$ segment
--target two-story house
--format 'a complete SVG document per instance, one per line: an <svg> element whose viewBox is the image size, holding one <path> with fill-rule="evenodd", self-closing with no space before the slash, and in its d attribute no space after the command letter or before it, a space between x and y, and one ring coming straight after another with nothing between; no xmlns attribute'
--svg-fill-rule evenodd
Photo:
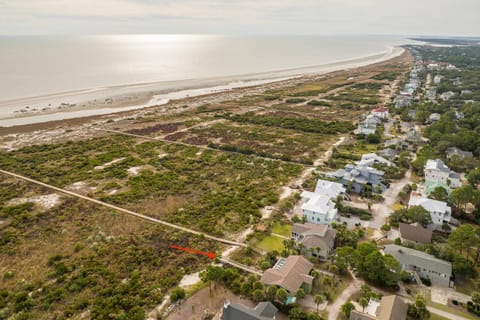
<svg viewBox="0 0 480 320"><path fill-rule="evenodd" d="M450 223L451 219L451 209L446 202L431 199L420 196L416 193L412 193L408 205L409 207L416 206L421 206L429 212L432 220L433 225L437 228L441 228L442 225L446 223L446 224Z"/></svg>
<svg viewBox="0 0 480 320"><path fill-rule="evenodd" d="M340 169L334 172L326 174L327 176L338 179L340 183L344 185L347 189L347 191L353 191L357 193L362 192L365 188L370 187L373 192L383 192L386 188L382 181L383 171L372 168L372 167L347 164L344 169Z"/></svg>
<svg viewBox="0 0 480 320"><path fill-rule="evenodd" d="M336 231L335 229L331 228L327 225L323 225L308 223L302 224L296 223L292 226L291 237L299 247L301 243L302 250L302 254L308 257L313 257L322 260L327 260L334 248L335 243Z"/></svg>
<svg viewBox="0 0 480 320"><path fill-rule="evenodd" d="M338 196L345 196L345 189L342 184L331 181L319 179L317 182L314 192L307 191L303 191L301 195L304 204L301 207L302 213L308 222L316 224L329 224L335 220L337 215L338 210L336 209L336 205L334 201Z"/></svg>
<svg viewBox="0 0 480 320"><path fill-rule="evenodd" d="M412 273L417 282L419 281L418 277L430 279L432 284L440 286L449 287L451 282L450 280L452 275L452 267L451 263L437 258L424 252L401 246L391 244L389 245L385 245L384 252L386 254L392 255L396 260L400 262L402 269L410 273Z"/></svg>
<svg viewBox="0 0 480 320"><path fill-rule="evenodd" d="M425 182L433 182L445 185L451 188L457 188L461 186L460 175L448 168L443 161L439 159L433 160L429 159L426 163L424 169L425 178Z"/></svg>

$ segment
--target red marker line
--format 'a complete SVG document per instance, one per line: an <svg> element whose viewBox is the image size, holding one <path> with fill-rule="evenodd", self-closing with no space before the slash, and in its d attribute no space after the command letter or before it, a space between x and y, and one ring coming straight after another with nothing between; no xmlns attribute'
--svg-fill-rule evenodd
<svg viewBox="0 0 480 320"><path fill-rule="evenodd" d="M189 248L185 248L180 246L172 245L170 245L170 248L175 249L181 250L183 251L192 253L205 256L209 258L209 259L213 259L215 258L215 254L212 252L204 252L197 250Z"/></svg>

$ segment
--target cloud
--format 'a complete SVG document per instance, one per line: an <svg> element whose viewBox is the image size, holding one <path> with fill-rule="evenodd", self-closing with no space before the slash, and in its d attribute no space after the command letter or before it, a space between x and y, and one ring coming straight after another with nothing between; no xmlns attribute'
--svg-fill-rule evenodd
<svg viewBox="0 0 480 320"><path fill-rule="evenodd" d="M65 33L92 32L102 33L113 32L166 32L217 33L327 33L387 33L404 34L408 33L451 34L480 34L480 24L477 19L480 8L480 1L476 0L338 0L245 0L239 1L221 0L23 0L0 0L0 32L4 34L16 34L34 31L42 33L60 32Z"/></svg>

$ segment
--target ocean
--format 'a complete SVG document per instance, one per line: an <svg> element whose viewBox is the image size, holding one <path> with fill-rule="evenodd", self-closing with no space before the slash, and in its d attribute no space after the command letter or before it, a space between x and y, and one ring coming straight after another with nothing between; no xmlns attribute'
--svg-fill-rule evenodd
<svg viewBox="0 0 480 320"><path fill-rule="evenodd" d="M319 66L382 54L388 54L394 47L411 41L399 37L363 36L235 36L210 35L100 35L96 36L36 36L0 37L0 118L24 117L28 114L19 114L19 109L34 105L36 110L47 109L59 104L79 102L71 97L76 94L95 93L99 96L88 96L93 101L107 96L106 90L116 90L123 94L127 85L129 89L156 82L156 89L163 89L163 93L181 88L189 88L186 84L196 80L222 78L224 82L218 82L214 85L227 84L227 79L243 75L255 75L255 79L272 78L272 72L294 70L287 75L300 74L311 67ZM199 81L194 88L202 87ZM145 89L154 92L154 87Z"/></svg>
<svg viewBox="0 0 480 320"><path fill-rule="evenodd" d="M0 37L0 101L98 87L150 82L205 78L267 72L279 70L319 65L371 55L386 51L394 45L405 42L401 39L384 37L352 37L288 36L258 36L252 37L242 36L178 35L110 35L106 36L53 37Z"/></svg>

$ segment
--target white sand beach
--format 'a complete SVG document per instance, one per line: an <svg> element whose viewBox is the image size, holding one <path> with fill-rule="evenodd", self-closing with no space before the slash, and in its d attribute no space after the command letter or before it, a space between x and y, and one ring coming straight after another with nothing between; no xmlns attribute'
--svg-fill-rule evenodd
<svg viewBox="0 0 480 320"><path fill-rule="evenodd" d="M221 77L206 79L193 79L174 81L166 81L88 89L28 98L5 101L0 101L0 127L7 127L97 115L102 115L161 105L165 104L172 100L226 91L237 88L254 86L286 80L307 75L320 74L355 68L388 60L401 55L405 50L400 47L390 47L387 51L377 54L350 60L338 61L322 65L282 70L265 73L240 75L228 77Z"/></svg>

